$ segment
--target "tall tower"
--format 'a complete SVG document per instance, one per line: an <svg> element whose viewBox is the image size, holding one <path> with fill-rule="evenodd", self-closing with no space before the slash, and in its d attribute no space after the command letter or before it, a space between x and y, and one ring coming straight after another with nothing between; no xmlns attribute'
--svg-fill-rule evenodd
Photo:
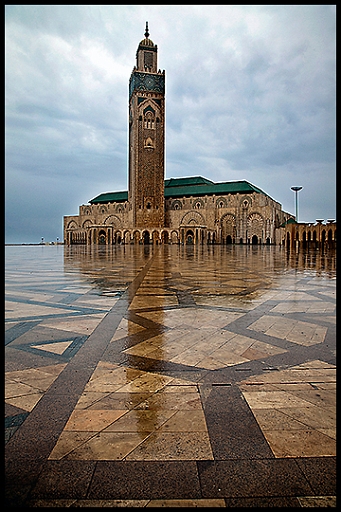
<svg viewBox="0 0 341 512"><path fill-rule="evenodd" d="M165 71L157 70L157 47L149 37L148 26L148 21L146 25L145 37L139 44L136 54L136 63L131 74L129 85L129 193L128 197L131 209L132 227L141 228L160 228L164 226L164 160L165 98Z"/></svg>

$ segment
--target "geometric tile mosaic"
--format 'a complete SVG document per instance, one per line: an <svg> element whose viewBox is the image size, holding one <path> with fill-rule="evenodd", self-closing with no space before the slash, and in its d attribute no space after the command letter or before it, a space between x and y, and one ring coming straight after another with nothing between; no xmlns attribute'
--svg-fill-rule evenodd
<svg viewBox="0 0 341 512"><path fill-rule="evenodd" d="M47 357L55 359L57 361L69 361L78 351L86 340L88 336L75 336L77 337L68 338L60 340L45 340L45 342L16 345L12 347L18 350L22 350L34 354L39 355L43 355Z"/></svg>
<svg viewBox="0 0 341 512"><path fill-rule="evenodd" d="M5 382L6 426L6 480L10 499L23 505L46 506L297 506L303 504L332 501L335 494L336 396L335 273L333 259L318 253L314 262L322 261L320 270L299 268L300 255L289 255L274 247L186 247L170 245L148 247L130 245L104 248L66 247L52 253L60 259L54 268L55 259L22 261L22 267L13 259L9 259Z"/></svg>
<svg viewBox="0 0 341 512"><path fill-rule="evenodd" d="M256 418L273 452L276 457L301 457L336 456L336 412L335 408L336 394L336 366L317 360L266 374L252 376L241 384L243 395Z"/></svg>
<svg viewBox="0 0 341 512"><path fill-rule="evenodd" d="M40 345L31 345L31 348L35 348L36 349L54 353L57 354L62 355L65 351L71 344L72 340L68 341L60 342L56 342L48 344L44 343Z"/></svg>

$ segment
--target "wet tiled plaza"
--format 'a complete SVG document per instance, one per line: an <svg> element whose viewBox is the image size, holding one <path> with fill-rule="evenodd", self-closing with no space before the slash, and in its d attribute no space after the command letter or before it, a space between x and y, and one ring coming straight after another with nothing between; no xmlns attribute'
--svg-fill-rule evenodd
<svg viewBox="0 0 341 512"><path fill-rule="evenodd" d="M109 247L63 246L6 246L6 287L5 376L6 489L8 506L50 507L115 506L156 507L336 506L336 482L336 259L335 252L287 252L284 248L269 246L160 246L122 245Z"/></svg>

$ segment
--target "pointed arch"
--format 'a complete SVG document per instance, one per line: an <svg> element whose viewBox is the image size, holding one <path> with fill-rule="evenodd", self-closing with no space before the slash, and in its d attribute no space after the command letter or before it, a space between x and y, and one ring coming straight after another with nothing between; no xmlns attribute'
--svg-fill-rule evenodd
<svg viewBox="0 0 341 512"><path fill-rule="evenodd" d="M248 236L251 240L255 236L257 236L260 243L263 240L265 224L263 216L259 213L258 212L254 212L249 215L247 219L248 229Z"/></svg>
<svg viewBox="0 0 341 512"><path fill-rule="evenodd" d="M191 225L198 225L203 226L206 224L203 215L197 211L190 211L183 216L181 221L180 224L184 226Z"/></svg>
<svg viewBox="0 0 341 512"><path fill-rule="evenodd" d="M88 229L92 226L93 222L90 220L88 219L84 221L82 225L83 228Z"/></svg>
<svg viewBox="0 0 341 512"><path fill-rule="evenodd" d="M120 228L122 227L122 223L120 218L118 216L114 215L110 215L104 220L104 224L107 225L111 225L115 227L116 228Z"/></svg>
<svg viewBox="0 0 341 512"><path fill-rule="evenodd" d="M236 238L237 234L236 223L236 219L235 215L230 213L225 213L227 214L223 215L220 221L221 231L221 236L223 243L226 242L227 244L231 243L235 243Z"/></svg>
<svg viewBox="0 0 341 512"><path fill-rule="evenodd" d="M157 104L149 98L144 101L138 106L138 115L141 116L144 121L144 127L147 128L152 128L152 124L151 126L152 121L154 121L154 126L153 126L155 129L155 122L157 117L162 119L162 115L161 110ZM147 127L146 123L148 122L150 123Z"/></svg>
<svg viewBox="0 0 341 512"><path fill-rule="evenodd" d="M67 228L67 229L72 230L78 229L78 226L76 222L74 221L76 220L72 220L68 223Z"/></svg>

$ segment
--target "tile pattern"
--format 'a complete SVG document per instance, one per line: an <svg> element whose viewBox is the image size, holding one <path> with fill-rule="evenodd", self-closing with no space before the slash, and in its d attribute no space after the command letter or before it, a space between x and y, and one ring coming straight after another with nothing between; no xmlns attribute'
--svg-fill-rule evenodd
<svg viewBox="0 0 341 512"><path fill-rule="evenodd" d="M336 445L335 275L333 255L323 255L325 272L297 267L297 260L277 248L167 246L163 247L123 246L110 248L56 247L8 248L6 267L6 386L5 390L7 486L9 504L28 503L32 506L195 506L309 506L327 502L333 506ZM112 475L120 475L113 486Z"/></svg>
<svg viewBox="0 0 341 512"><path fill-rule="evenodd" d="M336 413L335 409L336 399L336 369L334 365L318 360L306 363L282 370L249 378L241 387L243 394L258 422L272 450L276 457L329 456L336 456Z"/></svg>

